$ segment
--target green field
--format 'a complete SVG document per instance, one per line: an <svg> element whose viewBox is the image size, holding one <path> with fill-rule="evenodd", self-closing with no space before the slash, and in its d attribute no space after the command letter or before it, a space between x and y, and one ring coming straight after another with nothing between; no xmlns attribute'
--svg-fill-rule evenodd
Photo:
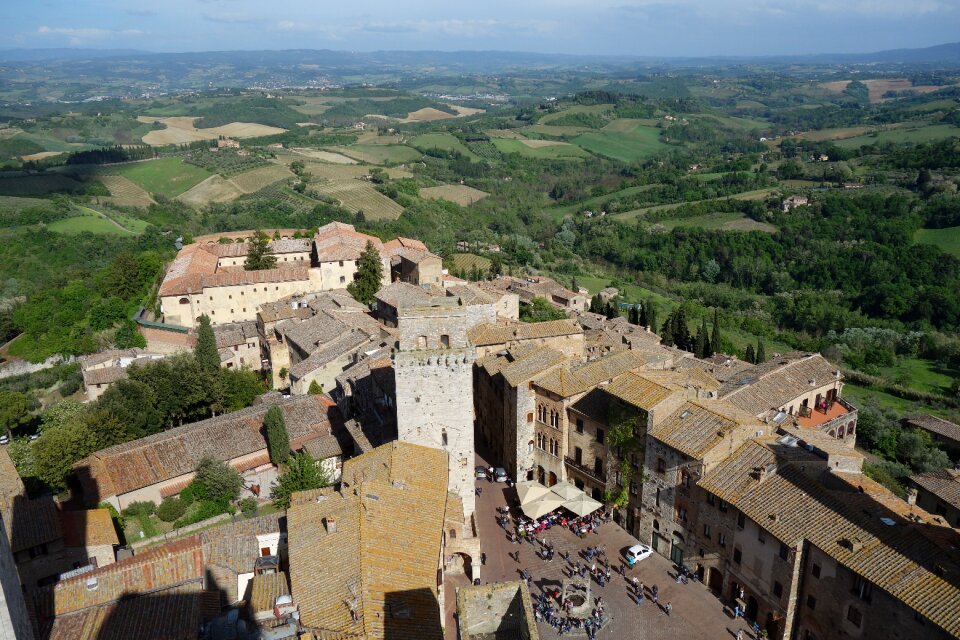
<svg viewBox="0 0 960 640"><path fill-rule="evenodd" d="M658 205L647 207L625 212L621 214L616 214L617 220L625 220L632 219L643 216L650 213L669 210L678 208L687 204L692 204L704 201L694 201L689 203L677 203ZM754 190L728 196L730 199L743 200L757 200L765 198L771 193L777 191L777 187L769 187L769 188Z"/></svg>
<svg viewBox="0 0 960 640"><path fill-rule="evenodd" d="M960 377L960 372L942 369L936 363L929 360L914 358L900 358L893 367L887 367L882 370L883 376L895 383L921 391L936 393L949 393L949 389L955 377Z"/></svg>
<svg viewBox="0 0 960 640"><path fill-rule="evenodd" d="M141 187L150 193L163 195L172 198L178 196L209 177L210 173L194 165L184 163L180 158L172 157L134 163L120 167L118 173Z"/></svg>
<svg viewBox="0 0 960 640"><path fill-rule="evenodd" d="M914 241L919 244L931 244L937 246L946 252L960 258L960 227L950 227L939 229L920 229L915 232L914 237Z"/></svg>
<svg viewBox="0 0 960 640"><path fill-rule="evenodd" d="M612 199L629 197L652 188L656 185L643 185L641 186L631 187L600 196L589 198L572 204L552 207L546 211L553 217L558 220L562 220L565 216L575 214L587 210L592 210L596 211L600 205Z"/></svg>
<svg viewBox="0 0 960 640"><path fill-rule="evenodd" d="M613 104L600 104L598 105L578 105L570 107L558 112L545 115L539 119L538 123L546 125L553 121L562 119L569 115L581 113L588 114L601 114L612 110Z"/></svg>
<svg viewBox="0 0 960 640"><path fill-rule="evenodd" d="M942 139L952 137L960 137L960 128L951 125L942 124L923 127L911 128L898 128L840 140L834 142L839 148L856 149L864 145L874 145L888 142L899 143L905 143L909 142L916 143Z"/></svg>
<svg viewBox="0 0 960 640"><path fill-rule="evenodd" d="M677 227L694 227L706 229L716 229L732 231L760 231L774 234L778 229L771 225L753 220L738 212L718 212L714 213L691 217L665 220L658 222L668 229L673 229Z"/></svg>
<svg viewBox="0 0 960 640"><path fill-rule="evenodd" d="M458 253L449 257L449 261L455 269L464 271L469 273L471 269L475 266L485 274L491 265L491 260L485 257L469 253Z"/></svg>
<svg viewBox="0 0 960 640"><path fill-rule="evenodd" d="M491 140L500 152L507 154L516 153L526 157L541 159L582 159L591 156L580 147L570 144L560 144L538 147L530 147L521 140L496 138Z"/></svg>
<svg viewBox="0 0 960 640"><path fill-rule="evenodd" d="M422 151L433 148L448 151L455 151L470 158L472 160L479 160L479 157L467 148L461 141L451 134L443 132L429 133L417 136L409 142L410 145Z"/></svg>
<svg viewBox="0 0 960 640"><path fill-rule="evenodd" d="M48 230L69 235L73 235L85 232L96 234L131 235L135 233L119 226L102 214L86 207L80 207L81 214L60 220L49 225Z"/></svg>
<svg viewBox="0 0 960 640"><path fill-rule="evenodd" d="M49 200L37 198L29 198L10 196L0 196L0 212L7 211L19 211L30 208L39 207L49 207L53 203Z"/></svg>
<svg viewBox="0 0 960 640"><path fill-rule="evenodd" d="M410 147L402 145L356 144L343 147L332 147L328 150L345 155L359 161L374 164L394 164L412 162L421 159L422 153Z"/></svg>
<svg viewBox="0 0 960 640"><path fill-rule="evenodd" d="M605 129L600 131L582 134L571 139L571 142L588 151L624 162L631 163L641 161L671 147L659 139L660 132L657 128L636 123L632 123L626 130L619 131L615 128Z"/></svg>

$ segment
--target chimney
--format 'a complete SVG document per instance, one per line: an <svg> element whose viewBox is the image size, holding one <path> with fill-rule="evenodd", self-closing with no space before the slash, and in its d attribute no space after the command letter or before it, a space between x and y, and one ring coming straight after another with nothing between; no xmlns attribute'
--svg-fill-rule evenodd
<svg viewBox="0 0 960 640"><path fill-rule="evenodd" d="M336 520L333 516L329 516L324 519L326 529L328 534L336 533Z"/></svg>

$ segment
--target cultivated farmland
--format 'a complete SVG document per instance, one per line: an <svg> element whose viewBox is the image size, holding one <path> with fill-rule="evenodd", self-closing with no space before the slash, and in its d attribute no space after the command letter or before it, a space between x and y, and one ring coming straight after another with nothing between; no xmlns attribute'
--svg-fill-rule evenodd
<svg viewBox="0 0 960 640"><path fill-rule="evenodd" d="M659 137L660 132L657 128L640 124L635 121L625 125L616 121L602 130L583 134L571 139L571 142L588 151L593 153L629 163L641 161L669 148Z"/></svg>
<svg viewBox="0 0 960 640"><path fill-rule="evenodd" d="M531 140L503 139L494 139L493 143L501 153L515 153L532 158L547 159L582 159L590 156L587 152L577 146L561 143L544 146L533 147L527 144Z"/></svg>
<svg viewBox="0 0 960 640"><path fill-rule="evenodd" d="M161 146L169 144L184 144L197 141L217 139L221 135L232 138L239 138L265 136L283 133L286 129L253 123L236 122L212 128L197 129L194 124L198 118L189 116L157 117L147 116L140 116L136 119L142 123L149 123L158 122L166 126L166 129L151 131L142 137L142 141L147 144Z"/></svg>
<svg viewBox="0 0 960 640"><path fill-rule="evenodd" d="M421 158L421 153L413 148L402 145L380 145L374 144L368 145L357 144L344 147L333 147L332 150L362 162L373 164L393 164L411 162Z"/></svg>
<svg viewBox="0 0 960 640"><path fill-rule="evenodd" d="M118 173L127 178L150 193L163 195L171 198L178 196L209 177L210 173L196 166L184 163L180 158L170 157L130 164L119 167Z"/></svg>
<svg viewBox="0 0 960 640"><path fill-rule="evenodd" d="M483 191L464 185L441 185L441 186L422 188L419 191L420 196L429 199L441 199L457 203L462 206L467 206L485 197L490 194Z"/></svg>
<svg viewBox="0 0 960 640"><path fill-rule="evenodd" d="M358 180L340 180L317 185L311 184L311 188L318 192L336 199L342 207L353 213L362 211L367 219L397 219L403 211L402 207L394 201L379 192L369 182Z"/></svg>
<svg viewBox="0 0 960 640"><path fill-rule="evenodd" d="M451 134L439 132L424 134L416 137L411 140L409 144L417 149L424 150L434 148L452 152L455 151L475 160L479 158L465 146L461 141Z"/></svg>
<svg viewBox="0 0 960 640"><path fill-rule="evenodd" d="M225 179L219 175L213 175L176 197L177 200L193 206L202 206L214 202L229 202L244 194L231 180Z"/></svg>
<svg viewBox="0 0 960 640"><path fill-rule="evenodd" d="M155 202L148 192L124 176L114 175L105 175L98 178L111 193L110 197L98 199L101 201L119 206L146 207Z"/></svg>
<svg viewBox="0 0 960 640"><path fill-rule="evenodd" d="M491 265L491 260L485 257L469 253L458 253L449 257L449 261L455 269L470 272L474 266L485 274Z"/></svg>
<svg viewBox="0 0 960 640"><path fill-rule="evenodd" d="M289 178L293 175L286 166L278 164L273 164L253 170L235 176L230 180L241 192L249 194L259 190L275 182Z"/></svg>

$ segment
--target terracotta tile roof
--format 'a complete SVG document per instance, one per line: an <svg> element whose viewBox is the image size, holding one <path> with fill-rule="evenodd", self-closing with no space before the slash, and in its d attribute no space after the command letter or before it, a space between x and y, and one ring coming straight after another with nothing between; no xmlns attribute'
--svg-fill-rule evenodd
<svg viewBox="0 0 960 640"><path fill-rule="evenodd" d="M567 362L567 357L560 352L549 348L540 348L536 349L525 349L521 355L511 362L502 366L499 371L511 387L516 387L536 377L544 374L553 368L563 365Z"/></svg>
<svg viewBox="0 0 960 640"><path fill-rule="evenodd" d="M476 325L468 330L468 336L473 344L477 346L487 346L515 341L583 334L582 328L573 320L564 319L551 321L532 323L517 323L509 325L503 325L488 323Z"/></svg>
<svg viewBox="0 0 960 640"><path fill-rule="evenodd" d="M282 572L267 574L261 574L253 577L251 590L250 609L254 614L273 610L276 600L280 596L290 594L286 573Z"/></svg>
<svg viewBox="0 0 960 640"><path fill-rule="evenodd" d="M928 431L956 441L960 443L960 426L954 423L932 415L918 415L905 418L905 422L910 426Z"/></svg>
<svg viewBox="0 0 960 640"><path fill-rule="evenodd" d="M312 630L400 640L441 639L441 615L436 594L437 566L440 556L447 491L447 454L443 451L396 441L346 462L344 466L344 487L340 493L327 489L296 494L288 511L289 527L290 580L294 598L300 607L302 625ZM336 532L328 533L327 524L332 517L336 522ZM357 612L358 621L352 619L351 608Z"/></svg>
<svg viewBox="0 0 960 640"><path fill-rule="evenodd" d="M701 479L699 486L733 505L780 540L790 545L805 539L844 566L888 593L952 635L960 635L960 617L957 606L960 601L960 588L955 579L960 565L926 533L928 524L915 525L866 494L830 492L803 471L797 457L802 455L802 448L778 446L768 440L747 442L731 457ZM942 537L950 536L952 548L957 547L958 533L946 527L934 527ZM937 576L937 566L946 568L947 578ZM761 481L754 469L768 469ZM891 525L881 521L881 517L893 521Z"/></svg>
<svg viewBox="0 0 960 640"><path fill-rule="evenodd" d="M68 547L87 547L105 545L119 545L119 540L109 510L105 509L91 509L89 510L60 510L59 515L61 529L63 533L64 545Z"/></svg>
<svg viewBox="0 0 960 640"><path fill-rule="evenodd" d="M388 252L387 255L390 256L392 265L398 265L404 260L416 264L429 260L434 260L438 262L442 260L440 257L425 250L411 248L401 247Z"/></svg>
<svg viewBox="0 0 960 640"><path fill-rule="evenodd" d="M129 349L110 349L86 356L80 358L81 369L86 369L112 360L129 359L134 360L146 356L159 356L160 354L139 348L131 348Z"/></svg>
<svg viewBox="0 0 960 640"><path fill-rule="evenodd" d="M158 292L160 296L182 295L202 292L201 279L203 275L213 275L217 271L218 257L207 245L191 244L180 250L177 256L168 268Z"/></svg>
<svg viewBox="0 0 960 640"><path fill-rule="evenodd" d="M609 394L631 405L648 411L680 389L680 387L668 381L659 381L645 373L628 372L613 379L604 389Z"/></svg>
<svg viewBox="0 0 960 640"><path fill-rule="evenodd" d="M429 302L432 296L427 291L420 287L409 283L397 281L390 284L380 289L375 295L377 300L395 309L410 306L415 306Z"/></svg>
<svg viewBox="0 0 960 640"><path fill-rule="evenodd" d="M414 249L429 253L429 250L425 244L419 240L401 237L398 237L383 244L383 248L384 252L392 256L392 252L402 248Z"/></svg>
<svg viewBox="0 0 960 640"><path fill-rule="evenodd" d="M51 496L45 496L34 499L28 499L24 496L15 496L2 505L3 520L12 553L15 553L55 541L62 537L57 506Z"/></svg>
<svg viewBox="0 0 960 640"><path fill-rule="evenodd" d="M53 586L53 613L58 616L88 608L113 603L130 594L152 593L194 582L202 584L205 571L202 549L199 537L193 536L156 547L132 557L57 583ZM88 587L95 578L96 588Z"/></svg>
<svg viewBox="0 0 960 640"><path fill-rule="evenodd" d="M204 596L200 581L150 594L126 597L121 600L59 616L53 620L49 632L40 635L48 640L128 640L134 638L158 640L198 640L201 621L201 612Z"/></svg>
<svg viewBox="0 0 960 640"><path fill-rule="evenodd" d="M563 369L554 370L536 382L537 386L563 397L569 397L589 390L603 382L608 381L624 373L643 367L646 363L642 356L632 351L626 351L613 354L578 366L569 370Z"/></svg>
<svg viewBox="0 0 960 640"><path fill-rule="evenodd" d="M311 252L311 239L307 238L282 238L269 241L269 253L276 255L295 253ZM238 257L247 256L251 242L241 242L239 243L229 243L210 245L210 247L218 257Z"/></svg>
<svg viewBox="0 0 960 640"><path fill-rule="evenodd" d="M290 367L289 374L292 380L299 380L312 372L342 356L352 353L367 346L372 347L376 345L376 341L372 340L367 333L355 329L348 331L311 353L309 357Z"/></svg>
<svg viewBox="0 0 960 640"><path fill-rule="evenodd" d="M273 513L222 525L206 530L200 534L204 557L207 564L219 566L237 573L253 573L256 559L261 556L257 536L286 531L286 516L281 513Z"/></svg>
<svg viewBox="0 0 960 640"><path fill-rule="evenodd" d="M192 472L203 457L209 455L221 460L228 460L260 451L266 448L266 441L261 429L264 416L273 403L261 403L241 410L172 429L140 439L98 451L74 465L75 470L85 469L95 483L99 499L128 492ZM292 446L297 447L302 440L330 433L330 424L323 396L298 396L276 402L283 412Z"/></svg>
<svg viewBox="0 0 960 640"><path fill-rule="evenodd" d="M318 261L323 262L358 259L365 247L367 242L371 242L378 251L382 252L383 244L378 238L357 232L352 225L336 222L332 222L319 228L314 237L314 243Z"/></svg>
<svg viewBox="0 0 960 640"><path fill-rule="evenodd" d="M785 406L800 395L808 392L813 388L825 385L838 379L839 371L818 353L794 353L775 358L768 362L742 371L724 382L720 391L720 397L755 415L759 415L769 410Z"/></svg>
<svg viewBox="0 0 960 640"><path fill-rule="evenodd" d="M725 356L721 354L717 354L707 359L700 359L693 357L683 358L678 364L678 369L700 369L708 373L713 377L722 383L732 378L737 376L746 370L754 368L754 364L739 360L731 356Z"/></svg>
<svg viewBox="0 0 960 640"><path fill-rule="evenodd" d="M84 370L82 373L85 385L106 384L111 384L128 377L126 369L118 366L112 366L95 369Z"/></svg>
<svg viewBox="0 0 960 640"><path fill-rule="evenodd" d="M956 509L960 509L960 471L952 469L944 469L915 475L910 478L917 485L935 495Z"/></svg>
<svg viewBox="0 0 960 640"><path fill-rule="evenodd" d="M308 302L310 308L318 312L322 310L329 311L354 311L365 312L368 310L366 306L354 299L347 289L333 289L311 296Z"/></svg>
<svg viewBox="0 0 960 640"><path fill-rule="evenodd" d="M214 326L214 331L218 348L223 348L242 345L246 344L249 339L258 338L258 333L257 326L255 321L246 321Z"/></svg>
<svg viewBox="0 0 960 640"><path fill-rule="evenodd" d="M215 273L201 276L200 281L200 290L190 292L195 293L205 288L211 287L234 286L252 284L309 281L309 267L285 267L255 271L238 270L232 271L220 270ZM177 295L175 294L163 294L167 295Z"/></svg>
<svg viewBox="0 0 960 640"><path fill-rule="evenodd" d="M289 296L278 301L262 304L258 310L258 317L262 323L278 322L279 321L294 318L304 319L314 316L314 311L306 306L293 306L293 302L301 299L297 296Z"/></svg>
<svg viewBox="0 0 960 640"><path fill-rule="evenodd" d="M315 460L324 460L331 457L342 456L344 451L343 437L339 438L332 434L307 440L303 444L303 449L309 453Z"/></svg>
<svg viewBox="0 0 960 640"><path fill-rule="evenodd" d="M470 284L455 285L446 287L447 295L460 298L462 304L468 306L488 304L493 304L499 300L501 296L492 294L477 286Z"/></svg>
<svg viewBox="0 0 960 640"><path fill-rule="evenodd" d="M753 436L757 428L764 430L763 426L756 417L746 413L725 401L688 401L649 431L649 435L694 459L699 459L720 443L729 439L732 431L742 428L741 438Z"/></svg>

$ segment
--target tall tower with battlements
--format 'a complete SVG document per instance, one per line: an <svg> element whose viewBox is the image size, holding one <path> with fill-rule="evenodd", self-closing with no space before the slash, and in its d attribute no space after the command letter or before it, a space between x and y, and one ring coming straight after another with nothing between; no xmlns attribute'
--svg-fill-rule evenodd
<svg viewBox="0 0 960 640"><path fill-rule="evenodd" d="M456 297L438 297L398 309L399 344L394 354L398 440L445 450L448 454L448 489L462 498L465 516L469 519L475 510L474 459L474 415L472 371L476 353L468 338L467 332L473 320L468 308Z"/></svg>

